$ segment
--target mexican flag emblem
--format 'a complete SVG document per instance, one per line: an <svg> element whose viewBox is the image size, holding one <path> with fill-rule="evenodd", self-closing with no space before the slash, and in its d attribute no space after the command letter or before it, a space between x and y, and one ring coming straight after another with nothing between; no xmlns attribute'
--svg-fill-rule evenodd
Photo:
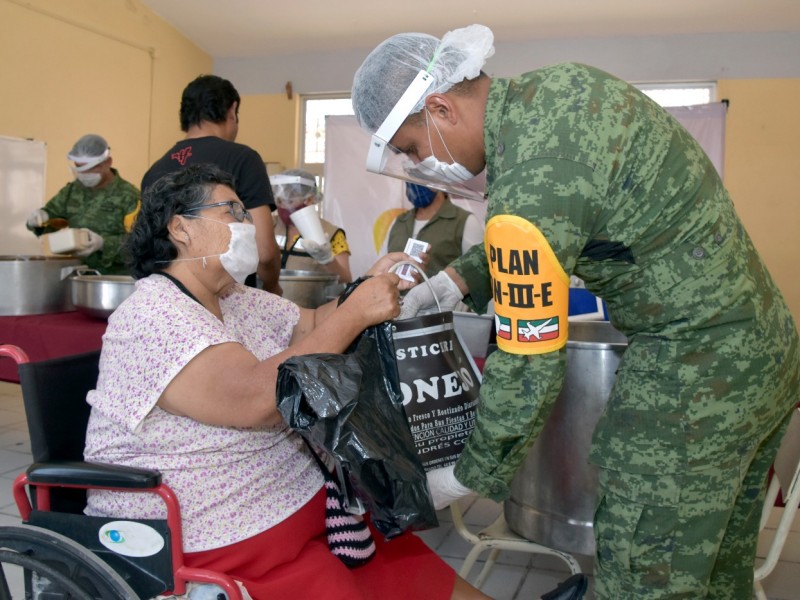
<svg viewBox="0 0 800 600"><path fill-rule="evenodd" d="M523 320L521 319L517 321L518 342L536 342L555 339L559 337L559 321L558 317L550 317L552 318L537 320Z"/></svg>
<svg viewBox="0 0 800 600"><path fill-rule="evenodd" d="M511 319L506 317L502 317L498 315L495 315L495 321L496 337L503 339L510 340L512 339L511 326Z"/></svg>

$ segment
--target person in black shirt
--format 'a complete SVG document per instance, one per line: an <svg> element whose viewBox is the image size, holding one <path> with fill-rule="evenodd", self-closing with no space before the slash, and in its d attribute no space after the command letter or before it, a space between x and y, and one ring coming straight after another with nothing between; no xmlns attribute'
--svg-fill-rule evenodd
<svg viewBox="0 0 800 600"><path fill-rule="evenodd" d="M251 215L256 228L259 262L256 274L267 291L279 294L280 250L275 240L272 213L275 206L265 164L258 152L247 146L235 142L238 132L238 112L241 101L237 91L230 81L214 75L200 75L183 90L180 109L181 129L187 134L154 163L143 177L141 187L143 192L162 176L192 164L212 163L233 176L237 195ZM251 274L246 283L256 288L256 277Z"/></svg>

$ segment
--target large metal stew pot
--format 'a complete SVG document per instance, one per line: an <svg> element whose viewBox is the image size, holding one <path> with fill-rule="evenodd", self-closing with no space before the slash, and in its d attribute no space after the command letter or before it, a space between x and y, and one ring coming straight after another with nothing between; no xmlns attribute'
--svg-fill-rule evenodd
<svg viewBox="0 0 800 600"><path fill-rule="evenodd" d="M101 275L95 271L78 271L78 274L70 279L71 293L72 302L77 310L92 317L106 319L126 298L132 294L135 288L135 280L129 276Z"/></svg>
<svg viewBox="0 0 800 600"><path fill-rule="evenodd" d="M74 269L82 264L79 258L52 256L18 255L0 256L0 316L11 316L60 312L74 309L70 299L70 292L67 278Z"/></svg>
<svg viewBox="0 0 800 600"><path fill-rule="evenodd" d="M566 552L588 555L594 554L593 520L596 502L597 482L597 469L588 462L592 433L606 405L621 357L627 346L627 338L605 321L570 322L567 346L567 364L565 381L551 413L541 433L511 485L509 499L505 502L504 513L510 528L523 537Z"/></svg>
<svg viewBox="0 0 800 600"><path fill-rule="evenodd" d="M316 308L327 301L329 288L334 288L338 281L338 275L322 272L294 270L280 270L279 283L283 291L283 297L288 299L305 308Z"/></svg>

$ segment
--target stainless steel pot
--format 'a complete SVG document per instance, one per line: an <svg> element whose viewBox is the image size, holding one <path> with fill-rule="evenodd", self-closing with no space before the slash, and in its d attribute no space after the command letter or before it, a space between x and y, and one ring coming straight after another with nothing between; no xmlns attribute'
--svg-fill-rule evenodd
<svg viewBox="0 0 800 600"><path fill-rule="evenodd" d="M304 308L317 308L328 300L328 288L335 287L338 281L338 275L323 272L291 270L281 270L279 277L279 282L283 292L283 297L291 300Z"/></svg>
<svg viewBox="0 0 800 600"><path fill-rule="evenodd" d="M68 277L73 270L82 264L79 258L52 256L17 255L0 256L0 315L5 316L51 313L74 310L70 297Z"/></svg>
<svg viewBox="0 0 800 600"><path fill-rule="evenodd" d="M494 319L492 315L480 315L472 313L457 311L453 311L453 317L454 327L461 339L470 355L476 358L486 358L488 347L494 323Z"/></svg>
<svg viewBox="0 0 800 600"><path fill-rule="evenodd" d="M509 498L504 504L504 513L510 528L525 538L567 552L588 555L594 554L593 519L596 503L597 469L588 462L592 433L607 403L621 357L627 346L627 338L607 322L582 322L570 322L567 346L567 364L565 381L551 413L541 433L511 485Z"/></svg>
<svg viewBox="0 0 800 600"><path fill-rule="evenodd" d="M87 271L79 270L76 275L70 278L71 294L71 300L77 310L92 317L106 319L126 298L132 294L135 288L135 280L130 276L101 275L96 271Z"/></svg>

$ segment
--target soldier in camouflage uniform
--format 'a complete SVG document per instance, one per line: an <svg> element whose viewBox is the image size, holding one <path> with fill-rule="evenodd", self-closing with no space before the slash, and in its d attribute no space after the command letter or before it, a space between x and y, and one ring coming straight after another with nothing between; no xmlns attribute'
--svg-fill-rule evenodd
<svg viewBox="0 0 800 600"><path fill-rule="evenodd" d="M66 185L43 207L32 212L27 221L28 228L38 235L55 231L47 222L54 219L65 219L70 228L85 228L89 230L89 243L87 247L74 253L83 258L87 266L104 274L128 274L121 251L122 242L130 231L140 206L140 192L136 187L120 177L117 170L112 168L112 160L107 142L100 135L88 134L78 140L68 155L68 159L73 162L76 179Z"/></svg>
<svg viewBox="0 0 800 600"><path fill-rule="evenodd" d="M510 482L536 438L560 390L565 373L568 275L581 277L590 291L606 301L611 323L629 339L606 410L594 431L591 459L599 468L599 499L594 521L596 596L602 600L673 598L750 598L759 519L767 474L800 388L800 354L796 324L737 215L717 172L695 140L664 110L632 86L595 68L564 63L508 79L491 79L479 70L493 50L491 31L478 25L448 33L442 40L421 34L396 35L374 49L356 74L352 100L361 126L378 132L398 102L409 115L386 141L441 181L464 182L460 167L475 175L486 166L488 204L485 248L476 247L431 280L446 308L461 297L480 312L494 298L499 349L486 362L476 426L453 472L430 472L429 483L438 508L472 490L499 501L508 496ZM420 285L404 300L411 312L431 303L429 288ZM425 89L399 102L415 77L432 80Z"/></svg>

